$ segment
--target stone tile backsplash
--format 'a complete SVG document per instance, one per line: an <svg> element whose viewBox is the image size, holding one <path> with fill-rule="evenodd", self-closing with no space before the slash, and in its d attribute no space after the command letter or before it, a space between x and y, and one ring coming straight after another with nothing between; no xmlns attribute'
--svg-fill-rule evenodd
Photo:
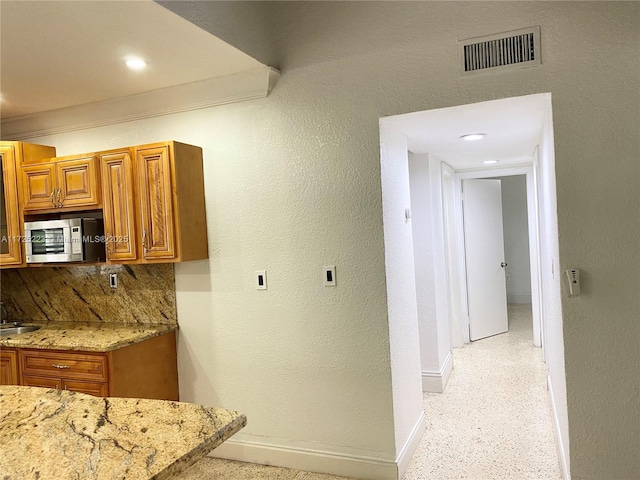
<svg viewBox="0 0 640 480"><path fill-rule="evenodd" d="M175 289L174 264L54 267L8 269L0 271L0 296L6 307L11 320L25 322L58 321L172 324L177 324ZM109 284L109 273L117 273L118 286L113 290Z"/></svg>

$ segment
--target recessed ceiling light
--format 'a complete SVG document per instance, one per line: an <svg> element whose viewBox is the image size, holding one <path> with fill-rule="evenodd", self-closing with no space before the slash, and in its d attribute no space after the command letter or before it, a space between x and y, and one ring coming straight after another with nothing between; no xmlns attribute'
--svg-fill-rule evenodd
<svg viewBox="0 0 640 480"><path fill-rule="evenodd" d="M485 133L472 133L474 134L469 134L463 135L459 138L466 140L467 141L474 141L483 139L486 135Z"/></svg>
<svg viewBox="0 0 640 480"><path fill-rule="evenodd" d="M484 163L482 164L487 164L487 165L491 164L495 164L499 162L496 160L486 160L482 162Z"/></svg>
<svg viewBox="0 0 640 480"><path fill-rule="evenodd" d="M125 59L125 63L130 69L135 70L140 70L144 69L147 65L147 63L144 59L137 58L132 57L130 58Z"/></svg>

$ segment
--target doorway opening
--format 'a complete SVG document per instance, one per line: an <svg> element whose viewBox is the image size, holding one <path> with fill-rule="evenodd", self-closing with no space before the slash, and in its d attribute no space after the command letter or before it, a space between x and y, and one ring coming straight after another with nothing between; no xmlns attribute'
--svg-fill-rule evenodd
<svg viewBox="0 0 640 480"><path fill-rule="evenodd" d="M453 198L455 205L445 221L453 223L457 228L447 235L451 248L459 248L458 255L448 258L448 276L459 276L461 293L458 297L450 297L450 310L459 311L455 316L461 324L455 328L451 325L452 347L458 347L483 337L501 333L499 325L485 325L483 314L489 317L502 314L506 323L506 306L510 303L531 303L533 327L533 344L537 347L544 347L541 303L539 227L535 169L537 162L537 147L529 164L499 169L489 168L481 170L455 173L453 181L442 194ZM465 216L465 208L480 217L481 224L471 227L491 229L485 234L480 230L475 237L493 235L495 241L500 243L502 258L493 260L491 272L479 272L473 280L481 283L481 288L468 284L471 280L469 262L474 254L470 240L478 240L469 237L470 232L465 230L465 220L470 223L469 215ZM474 191L462 192L465 181L470 188L474 181L479 184L476 189L482 186L483 180L497 182L499 212L490 212L490 205L476 205L477 200L470 198ZM485 309L473 318L474 306L468 303L474 294L489 305L479 305ZM500 233L485 223L496 213L500 215ZM503 292L488 291L485 284L492 280L502 284ZM476 329L486 333L470 335L475 322ZM486 252L475 251L475 256L484 257ZM491 245L480 245L481 248L491 248ZM457 234L461 239L454 239Z"/></svg>
<svg viewBox="0 0 640 480"><path fill-rule="evenodd" d="M563 472L568 472L568 426L560 296L560 276L557 272L558 254L555 176L551 94L537 94L380 118L382 188L386 271L391 354L393 359L394 393L400 406L400 390L416 392L411 384L417 376L406 374L415 365L409 352L413 352L412 334L417 331L421 385L424 392L443 392L452 368L452 347L460 347L469 341L469 307L462 204L462 181L472 179L524 175L527 189L527 220L530 251L529 262L534 345L543 346L543 354L548 370L547 382ZM472 133L481 133L479 142L466 142L463 137ZM401 404L415 408L415 398Z"/></svg>

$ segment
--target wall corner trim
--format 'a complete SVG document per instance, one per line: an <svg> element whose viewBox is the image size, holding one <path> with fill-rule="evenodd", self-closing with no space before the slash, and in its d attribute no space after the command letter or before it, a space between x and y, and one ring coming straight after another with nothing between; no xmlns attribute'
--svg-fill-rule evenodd
<svg viewBox="0 0 640 480"><path fill-rule="evenodd" d="M423 392L436 393L442 393L444 390L451 374L453 367L453 359L452 352L450 350L441 367L438 371L422 371L422 386Z"/></svg>
<svg viewBox="0 0 640 480"><path fill-rule="evenodd" d="M409 465L411 459L418 447L426 430L426 417L424 411L421 411L418 419L411 432L407 441L402 449L398 454L396 462L397 466L397 479L402 479Z"/></svg>
<svg viewBox="0 0 640 480"><path fill-rule="evenodd" d="M553 419L558 449L558 455L562 472L562 476L563 480L571 480L569 464L567 456L565 454L565 450L562 437L558 415L555 406L556 405L554 395L551 379L548 375L547 380L547 385L549 393L549 398L553 415Z"/></svg>
<svg viewBox="0 0 640 480"><path fill-rule="evenodd" d="M12 118L3 120L1 124L2 136L4 140L19 140L65 133L155 117L267 97L279 78L281 72L271 67L265 66L260 69L173 86L129 96Z"/></svg>
<svg viewBox="0 0 640 480"><path fill-rule="evenodd" d="M208 455L213 457L252 463L276 466L300 470L354 478L366 478L372 480L398 480L398 464L393 461L361 456L292 447L230 439L215 449ZM426 424L423 412L421 420L423 427L419 431L418 442ZM404 447L408 455L407 464L415 449ZM411 447L413 446L412 439L416 432L412 432Z"/></svg>

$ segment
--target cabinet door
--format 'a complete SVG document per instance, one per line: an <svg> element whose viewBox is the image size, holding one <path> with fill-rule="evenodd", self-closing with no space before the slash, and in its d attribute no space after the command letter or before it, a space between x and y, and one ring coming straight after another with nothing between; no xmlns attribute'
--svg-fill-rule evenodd
<svg viewBox="0 0 640 480"><path fill-rule="evenodd" d="M16 172L15 153L13 146L0 146L0 261L0 265L5 266L9 265L13 266L22 264L22 243L19 237L21 233Z"/></svg>
<svg viewBox="0 0 640 480"><path fill-rule="evenodd" d="M57 183L56 200L58 208L100 206L101 196L99 189L98 176L96 161L93 156L87 156L55 162L56 168L56 177Z"/></svg>
<svg viewBox="0 0 640 480"><path fill-rule="evenodd" d="M38 387L54 389L62 389L62 380L58 378L45 377L29 376L24 376L23 374L21 385L26 386Z"/></svg>
<svg viewBox="0 0 640 480"><path fill-rule="evenodd" d="M103 397L108 396L108 384L104 383L92 382L88 382L75 380L63 379L61 388L65 390L92 395L94 396Z"/></svg>
<svg viewBox="0 0 640 480"><path fill-rule="evenodd" d="M133 172L132 157L129 151L100 155L100 160L103 196L103 212L107 252L107 259L112 261L135 260L137 256L136 250L133 179Z"/></svg>
<svg viewBox="0 0 640 480"><path fill-rule="evenodd" d="M147 260L160 259L170 259L176 257L175 244L174 221L171 167L168 146L141 149L136 152L136 160L138 169L142 249L142 257Z"/></svg>
<svg viewBox="0 0 640 480"><path fill-rule="evenodd" d="M24 211L45 210L56 208L55 197L56 193L53 163L43 163L22 166L22 180L24 207Z"/></svg>
<svg viewBox="0 0 640 480"><path fill-rule="evenodd" d="M17 365L17 355L16 351L3 349L0 352L0 385L18 385L19 383Z"/></svg>

